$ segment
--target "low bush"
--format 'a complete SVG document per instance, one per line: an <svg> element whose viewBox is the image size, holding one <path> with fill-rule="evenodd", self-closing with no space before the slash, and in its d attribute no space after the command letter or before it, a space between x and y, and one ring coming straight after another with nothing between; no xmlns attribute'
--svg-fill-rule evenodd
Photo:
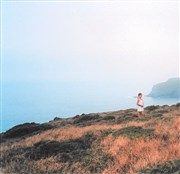
<svg viewBox="0 0 180 174"><path fill-rule="evenodd" d="M153 111L159 108L161 106L157 105L156 106L155 105L149 106L148 106L144 109L150 112L151 111Z"/></svg>
<svg viewBox="0 0 180 174"><path fill-rule="evenodd" d="M180 103L178 103L177 102L176 107L180 107Z"/></svg>
<svg viewBox="0 0 180 174"><path fill-rule="evenodd" d="M180 172L180 160L175 160L173 161L169 161L162 164L160 164L152 168L149 168L144 170L138 173L141 174L179 174Z"/></svg>
<svg viewBox="0 0 180 174"><path fill-rule="evenodd" d="M161 113L155 113L151 116L154 117L160 117L164 115Z"/></svg>
<svg viewBox="0 0 180 174"><path fill-rule="evenodd" d="M89 114L86 115L84 114L80 116L75 118L73 123L76 124L89 121L100 119L101 117L97 114L93 115Z"/></svg>
<svg viewBox="0 0 180 174"><path fill-rule="evenodd" d="M31 149L30 152L26 153L26 157L34 160L38 160L44 158L46 158L60 154L64 157L63 161L66 161L66 159L70 160L71 158L68 156L70 156L74 159L78 160L81 156L85 155L86 148L87 149L91 147L91 145L92 141L96 139L95 138L92 133L88 133L86 134L80 138L62 142L56 141L41 141L35 144L34 145ZM81 155L78 153L81 152Z"/></svg>
<svg viewBox="0 0 180 174"><path fill-rule="evenodd" d="M26 135L31 134L38 131L42 131L50 129L54 128L53 127L53 126L46 124L39 124L32 122L34 123L26 123L18 125L10 129L3 134L2 138L14 138L21 137Z"/></svg>
<svg viewBox="0 0 180 174"><path fill-rule="evenodd" d="M136 121L138 119L137 116L137 115L129 113L129 114L124 115L119 117L116 122L117 124L126 123L130 121Z"/></svg>
<svg viewBox="0 0 180 174"><path fill-rule="evenodd" d="M143 129L142 127L130 126L129 127L123 128L116 131L112 133L112 136L115 137L122 136L126 136L132 138L138 138L144 136L142 137L146 137L151 136L154 130L155 129Z"/></svg>
<svg viewBox="0 0 180 174"><path fill-rule="evenodd" d="M114 120L115 118L115 116L106 116L101 119L103 120Z"/></svg>

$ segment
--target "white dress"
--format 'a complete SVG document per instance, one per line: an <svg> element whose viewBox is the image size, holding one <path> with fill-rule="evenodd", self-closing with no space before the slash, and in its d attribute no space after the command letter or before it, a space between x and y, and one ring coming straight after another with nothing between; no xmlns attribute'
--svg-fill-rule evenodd
<svg viewBox="0 0 180 174"><path fill-rule="evenodd" d="M140 112L144 111L144 108L140 106L138 106L137 110ZM144 105L143 99L139 99L139 100L138 104L141 105L145 106Z"/></svg>

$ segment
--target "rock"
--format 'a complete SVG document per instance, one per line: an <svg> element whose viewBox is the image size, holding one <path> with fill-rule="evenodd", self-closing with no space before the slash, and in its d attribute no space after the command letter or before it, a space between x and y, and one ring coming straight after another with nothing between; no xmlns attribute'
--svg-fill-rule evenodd
<svg viewBox="0 0 180 174"><path fill-rule="evenodd" d="M170 79L165 82L159 83L154 86L153 86L152 90L148 96L150 97L159 98L180 98L180 78L172 78Z"/></svg>

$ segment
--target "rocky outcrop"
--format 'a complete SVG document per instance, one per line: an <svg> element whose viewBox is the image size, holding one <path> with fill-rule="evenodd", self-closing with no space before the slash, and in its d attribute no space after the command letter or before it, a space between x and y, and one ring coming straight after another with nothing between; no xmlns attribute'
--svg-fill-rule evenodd
<svg viewBox="0 0 180 174"><path fill-rule="evenodd" d="M161 98L180 98L180 78L174 78L170 79L165 82L156 84L157 85L153 86L152 90L148 96L148 97Z"/></svg>

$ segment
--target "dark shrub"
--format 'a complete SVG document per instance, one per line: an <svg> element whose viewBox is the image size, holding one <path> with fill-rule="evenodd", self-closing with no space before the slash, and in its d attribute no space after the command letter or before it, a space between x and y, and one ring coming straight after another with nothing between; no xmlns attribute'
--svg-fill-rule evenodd
<svg viewBox="0 0 180 174"><path fill-rule="evenodd" d="M160 106L158 105L154 106L156 105L151 105L153 106L148 106L144 109L150 112L151 111L158 109Z"/></svg>
<svg viewBox="0 0 180 174"><path fill-rule="evenodd" d="M141 127L130 126L130 127L123 128L116 131L112 133L112 136L116 137L119 136L126 136L132 138L136 138L144 136L151 136L154 130L155 129L144 129Z"/></svg>
<svg viewBox="0 0 180 174"><path fill-rule="evenodd" d="M162 109L164 110L158 110L157 113L161 113L162 114L170 112L166 109Z"/></svg>
<svg viewBox="0 0 180 174"><path fill-rule="evenodd" d="M178 103L177 102L176 107L180 107L180 103Z"/></svg>
<svg viewBox="0 0 180 174"><path fill-rule="evenodd" d="M82 164L83 168L87 168L88 171L93 174L98 174L102 173L102 171L106 168L108 164L110 164L114 161L112 156L109 155L103 152L102 148L99 147L95 150L97 151L90 150L88 151L89 155L86 156L82 162Z"/></svg>
<svg viewBox="0 0 180 174"><path fill-rule="evenodd" d="M126 123L130 121L137 120L137 118L138 120L137 115L129 113L129 114L124 115L118 118L116 122L117 124Z"/></svg>
<svg viewBox="0 0 180 174"><path fill-rule="evenodd" d="M74 124L80 123L88 121L100 119L101 117L97 114L88 114L86 115L82 115L78 117L75 119L74 120Z"/></svg>
<svg viewBox="0 0 180 174"><path fill-rule="evenodd" d="M164 106L160 106L163 108L169 107L169 105L162 105Z"/></svg>
<svg viewBox="0 0 180 174"><path fill-rule="evenodd" d="M103 120L114 120L115 118L115 116L106 116L101 119Z"/></svg>
<svg viewBox="0 0 180 174"><path fill-rule="evenodd" d="M102 137L106 136L112 133L114 131L111 129L107 129L103 130L100 130L101 134Z"/></svg>
<svg viewBox="0 0 180 174"><path fill-rule="evenodd" d="M56 117L52 120L55 121L64 120L62 119L64 118Z"/></svg>
<svg viewBox="0 0 180 174"><path fill-rule="evenodd" d="M53 126L46 124L29 123L28 123L23 124L19 125L18 125L10 129L3 134L3 138L15 138L20 137L33 133L33 132L42 131L53 128Z"/></svg>
<svg viewBox="0 0 180 174"><path fill-rule="evenodd" d="M62 161L66 162L66 160L68 160L72 159L77 160L83 156L84 155L85 155L87 148L88 150L91 146L92 141L96 140L92 133L87 133L82 137L78 139L70 140L65 142L53 141L41 141L35 144L34 145L28 153L26 153L26 157L31 159L34 160L38 160L43 158L47 158L52 156L59 155L60 158L61 156Z"/></svg>
<svg viewBox="0 0 180 174"><path fill-rule="evenodd" d="M80 115L77 115L72 118L73 119L75 119L80 117Z"/></svg>
<svg viewBox="0 0 180 174"><path fill-rule="evenodd" d="M162 164L160 164L152 168L149 168L139 172L139 174L179 174L180 172L180 160L175 160L173 161L169 161Z"/></svg>
<svg viewBox="0 0 180 174"><path fill-rule="evenodd" d="M160 117L164 115L160 113L154 113L152 117Z"/></svg>

